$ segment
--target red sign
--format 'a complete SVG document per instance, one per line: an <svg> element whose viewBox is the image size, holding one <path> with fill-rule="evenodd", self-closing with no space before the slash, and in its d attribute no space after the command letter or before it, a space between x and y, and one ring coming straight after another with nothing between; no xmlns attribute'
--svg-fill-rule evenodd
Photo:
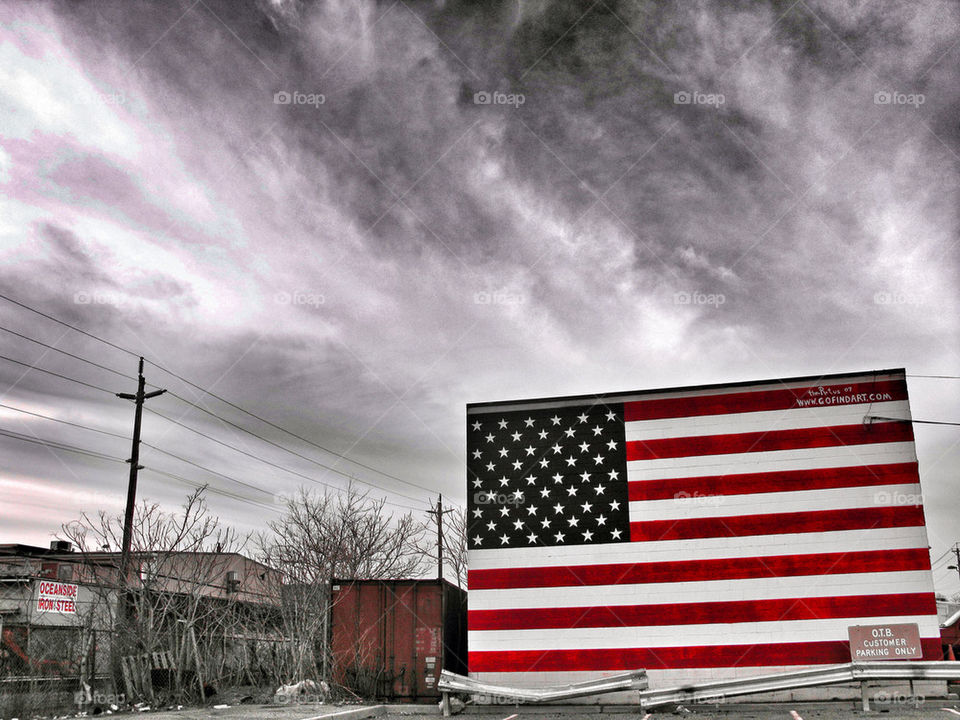
<svg viewBox="0 0 960 720"><path fill-rule="evenodd" d="M855 661L921 659L923 655L918 625L913 623L870 626L850 626L848 630L849 634L851 659Z"/></svg>
<svg viewBox="0 0 960 720"><path fill-rule="evenodd" d="M78 589L78 585L47 581L41 581L38 586L38 595L36 608L37 612L57 612L71 614L76 614L76 601Z"/></svg>

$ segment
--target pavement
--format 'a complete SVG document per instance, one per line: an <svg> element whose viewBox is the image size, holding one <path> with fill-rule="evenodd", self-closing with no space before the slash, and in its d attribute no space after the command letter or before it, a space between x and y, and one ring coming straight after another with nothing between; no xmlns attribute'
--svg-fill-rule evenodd
<svg viewBox="0 0 960 720"><path fill-rule="evenodd" d="M457 717L478 720L582 720L613 720L626 715L639 720L665 720L684 717L699 720L860 720L866 718L892 718L907 720L960 718L960 703L956 700L928 700L892 696L888 702L873 705L865 714L858 701L822 702L747 703L717 705L697 705L686 707L667 706L644 712L636 706L597 706L593 705L563 706L471 706ZM388 720L431 720L441 717L437 705L343 705L301 704L281 705L249 704L219 708L208 707L146 713L144 720L365 720L369 718L384 718Z"/></svg>

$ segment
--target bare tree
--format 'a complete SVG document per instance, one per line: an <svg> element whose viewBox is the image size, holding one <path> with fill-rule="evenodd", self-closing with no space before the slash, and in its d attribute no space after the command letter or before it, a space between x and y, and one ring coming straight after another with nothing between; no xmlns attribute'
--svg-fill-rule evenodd
<svg viewBox="0 0 960 720"><path fill-rule="evenodd" d="M226 669L228 638L245 637L243 622L254 623L246 603L226 583L228 565L247 543L231 529L222 527L217 518L211 515L203 497L203 488L189 494L180 512L166 512L157 504L140 503L135 510L131 541L132 573L122 578L118 552L106 552L120 547L123 530L123 516L83 514L79 520L64 525L61 533L75 544L82 561L79 580L92 589L99 599L89 610L91 616L107 617L108 623L98 622L114 629L112 647L115 673L120 656L170 651L176 663L169 691L180 696L200 691L204 681L218 683ZM190 668L195 683L184 684L184 668ZM257 591L267 599L257 604L270 607L269 591ZM263 616L255 619L263 625Z"/></svg>
<svg viewBox="0 0 960 720"><path fill-rule="evenodd" d="M281 570L290 581L305 583L325 582L331 579L367 579L413 577L421 570L422 559L417 542L423 531L411 514L397 516L384 510L385 500L371 498L350 485L344 493L312 494L303 489L286 503L286 515L281 519L268 524L274 536L261 539L261 554L266 563Z"/></svg>
<svg viewBox="0 0 960 720"><path fill-rule="evenodd" d="M456 507L444 520L444 531L443 536L445 564L450 568L453 582L454 580L458 587L466 589L467 585L467 558L468 542L466 509L462 507Z"/></svg>
<svg viewBox="0 0 960 720"><path fill-rule="evenodd" d="M269 524L271 533L259 537L259 559L282 573L284 585L282 595L284 633L287 639L282 656L277 659L278 674L291 680L326 675L327 647L327 626L332 580L379 579L414 577L420 574L424 562L418 544L424 528L409 514L397 516L385 511L385 502L358 491L352 484L344 493L311 493L303 490L287 500L285 516Z"/></svg>
<svg viewBox="0 0 960 720"><path fill-rule="evenodd" d="M443 552L444 578L460 587L465 589L467 584L467 533L466 510L460 506L444 510L442 538ZM437 534L436 527L437 519L435 511L429 511L429 519L424 522L422 536L420 540L420 550L423 555L432 559L434 568L437 563Z"/></svg>

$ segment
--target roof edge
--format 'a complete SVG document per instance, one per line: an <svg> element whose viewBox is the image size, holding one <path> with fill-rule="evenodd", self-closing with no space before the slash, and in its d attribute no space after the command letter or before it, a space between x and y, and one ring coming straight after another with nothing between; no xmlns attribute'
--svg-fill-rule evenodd
<svg viewBox="0 0 960 720"><path fill-rule="evenodd" d="M669 387L590 394L525 398L469 403L465 404L467 409L526 403L534 401L541 402L574 401L604 399L696 390L707 390L753 386L778 383L809 382L818 382L867 375L892 375L901 374L906 376L906 368L890 368L851 372L766 379Z"/></svg>

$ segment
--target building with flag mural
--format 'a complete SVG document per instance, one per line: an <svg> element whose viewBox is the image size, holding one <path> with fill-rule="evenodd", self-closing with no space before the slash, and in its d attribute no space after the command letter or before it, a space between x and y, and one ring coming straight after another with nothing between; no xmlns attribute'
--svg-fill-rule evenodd
<svg viewBox="0 0 960 720"><path fill-rule="evenodd" d="M923 660L941 659L940 637L905 374L899 369L598 395L478 403L467 405L469 573L469 671L476 679L513 686L544 686L583 681L626 670L647 668L652 688L850 662L850 627L915 623Z"/></svg>

